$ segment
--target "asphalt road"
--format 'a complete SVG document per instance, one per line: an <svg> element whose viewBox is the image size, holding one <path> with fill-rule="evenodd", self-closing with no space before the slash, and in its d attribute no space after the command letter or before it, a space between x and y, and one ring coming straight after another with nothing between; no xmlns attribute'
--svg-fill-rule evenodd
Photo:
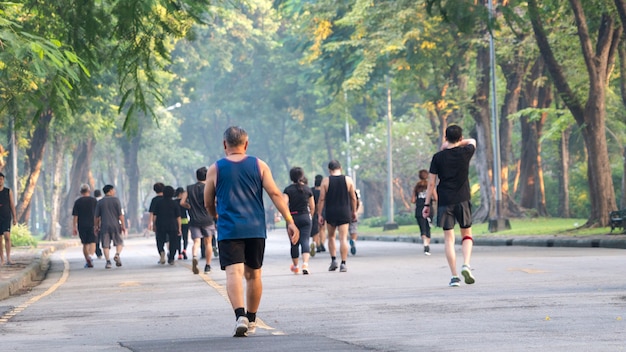
<svg viewBox="0 0 626 352"><path fill-rule="evenodd" d="M477 284L451 288L447 286L450 278L441 243L432 246L432 257L423 256L421 245L411 243L366 241L358 242L358 255L348 257L348 273L328 272L328 253L317 254L310 262L311 276L295 275L290 272L289 246L284 231L277 230L269 234L264 269L264 295L258 315L261 324L254 336L233 339L234 315L225 294L225 276L214 259L212 274L192 275L189 261L178 261L174 266L158 265L154 239L129 239L122 255L123 267L104 270L104 261L95 261L96 268L84 269L80 247L74 247L55 252L51 257L52 266L46 279L29 293L0 301L0 351L301 351L622 351L626 350L626 286L626 250L601 248L475 247L472 263Z"/></svg>

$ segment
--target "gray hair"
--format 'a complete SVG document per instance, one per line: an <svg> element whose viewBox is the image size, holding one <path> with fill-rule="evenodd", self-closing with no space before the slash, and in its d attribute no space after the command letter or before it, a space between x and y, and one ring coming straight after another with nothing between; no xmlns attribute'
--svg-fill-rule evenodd
<svg viewBox="0 0 626 352"><path fill-rule="evenodd" d="M90 193L91 189L89 185L87 184L82 184L80 188L80 192L81 194L84 193Z"/></svg>
<svg viewBox="0 0 626 352"><path fill-rule="evenodd" d="M238 126L232 126L227 128L223 136L225 141L227 145L231 147L235 147L243 145L247 141L248 135L246 131L242 128Z"/></svg>

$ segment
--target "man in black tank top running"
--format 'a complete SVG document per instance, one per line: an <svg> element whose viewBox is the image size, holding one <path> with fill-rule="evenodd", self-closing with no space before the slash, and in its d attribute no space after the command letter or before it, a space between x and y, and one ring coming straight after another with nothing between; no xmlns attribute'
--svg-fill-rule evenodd
<svg viewBox="0 0 626 352"><path fill-rule="evenodd" d="M350 177L341 174L341 164L336 160L332 160L328 165L329 173L329 177L324 178L320 187L320 195L318 203L319 225L323 226L324 220L327 224L328 240L328 247L331 258L331 263L328 271L334 271L339 267L341 272L347 272L346 260L347 258L349 245L347 240L350 221L356 220L356 214L357 204L354 183ZM340 246L341 263L338 267L336 260L336 253L335 232L336 228L339 234Z"/></svg>

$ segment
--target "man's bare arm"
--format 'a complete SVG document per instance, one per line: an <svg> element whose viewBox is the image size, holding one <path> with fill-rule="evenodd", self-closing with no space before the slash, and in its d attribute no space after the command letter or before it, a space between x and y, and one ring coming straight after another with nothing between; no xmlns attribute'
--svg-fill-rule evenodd
<svg viewBox="0 0 626 352"><path fill-rule="evenodd" d="M208 213L215 219L217 218L216 203L215 199L216 193L216 181L217 173L216 164L212 164L207 171L207 176L204 191L204 201L205 207Z"/></svg>

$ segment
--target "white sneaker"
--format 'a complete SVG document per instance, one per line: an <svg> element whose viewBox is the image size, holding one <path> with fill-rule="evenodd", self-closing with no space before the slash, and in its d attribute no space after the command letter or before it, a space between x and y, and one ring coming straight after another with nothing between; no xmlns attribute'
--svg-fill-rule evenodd
<svg viewBox="0 0 626 352"><path fill-rule="evenodd" d="M257 325L256 322L257 321L250 321L248 324L248 329L247 333L250 334L255 334Z"/></svg>
<svg viewBox="0 0 626 352"><path fill-rule="evenodd" d="M473 284L475 283L475 279L472 274L471 272L471 268L467 265L464 265L463 264L461 273L464 278L466 284Z"/></svg>
<svg viewBox="0 0 626 352"><path fill-rule="evenodd" d="M249 322L246 316L240 316L237 320L235 329L233 337L246 337L247 335Z"/></svg>

